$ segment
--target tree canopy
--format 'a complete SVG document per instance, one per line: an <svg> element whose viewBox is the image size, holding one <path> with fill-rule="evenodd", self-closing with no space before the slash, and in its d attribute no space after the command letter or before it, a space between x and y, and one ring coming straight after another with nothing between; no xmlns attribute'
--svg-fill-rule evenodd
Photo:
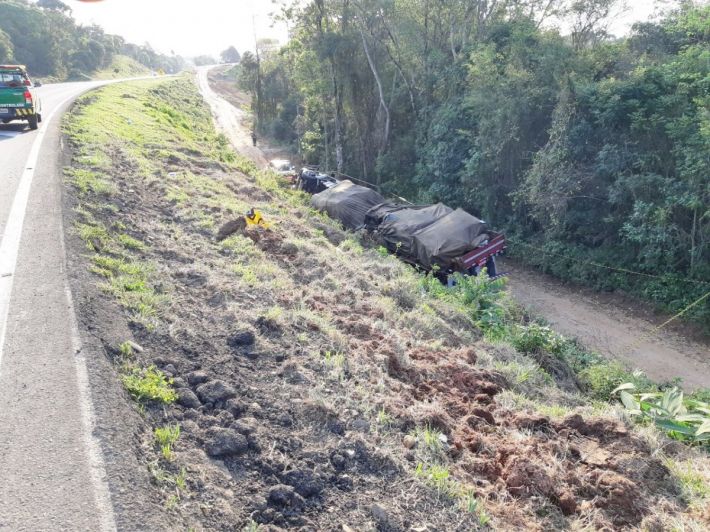
<svg viewBox="0 0 710 532"><path fill-rule="evenodd" d="M26 65L32 74L38 76L51 76L63 79L75 79L84 77L97 70L108 68L116 54L126 55L153 70L161 69L173 73L182 69L184 62L180 57L163 55L156 52L148 44L142 45L127 43L122 37L107 34L98 26L79 26L71 16L71 9L60 0L41 0L35 4L22 0L3 0L0 4L0 58Z"/></svg>
<svg viewBox="0 0 710 532"><path fill-rule="evenodd" d="M238 51L234 46L231 46L226 49L220 54L221 58L224 63L238 63L242 57Z"/></svg>

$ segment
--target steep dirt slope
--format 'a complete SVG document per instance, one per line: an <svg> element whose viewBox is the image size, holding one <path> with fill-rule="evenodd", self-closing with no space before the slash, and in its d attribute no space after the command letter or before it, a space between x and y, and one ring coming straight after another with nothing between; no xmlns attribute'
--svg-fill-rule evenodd
<svg viewBox="0 0 710 532"><path fill-rule="evenodd" d="M665 528L677 523L700 530L707 513L706 499L686 496L673 464L694 463L693 474L703 482L704 458L654 433L638 434L603 405L591 408L583 397L562 391L534 361L509 347L485 343L468 309L427 291L426 280L394 258L385 256L307 207L308 198L283 188L276 178L232 153L225 138L212 132L208 112L191 79L148 81L109 88L80 102L66 127L73 155L67 183L75 230L68 243L81 258L75 266L91 272L91 282L75 287L83 324L98 338L143 417L133 430L137 457L153 475L154 494L164 499L166 530L182 526L208 530L467 530L490 527L506 530ZM235 222L250 206L262 210L271 227L247 229ZM153 430L180 426L179 435L171 439Z"/></svg>

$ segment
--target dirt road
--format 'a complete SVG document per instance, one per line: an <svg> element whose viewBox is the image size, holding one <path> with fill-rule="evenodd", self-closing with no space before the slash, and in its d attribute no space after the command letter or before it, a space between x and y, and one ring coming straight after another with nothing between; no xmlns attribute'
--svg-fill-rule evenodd
<svg viewBox="0 0 710 532"><path fill-rule="evenodd" d="M215 66L198 67L198 82L201 93L212 109L216 118L215 122L218 130L225 134L239 153L253 160L261 168L268 166L268 161L262 150L258 147L254 147L251 138L251 133L245 124L247 123L247 114L240 107L233 105L211 89L208 80L208 72Z"/></svg>
<svg viewBox="0 0 710 532"><path fill-rule="evenodd" d="M656 333L651 331L665 320L665 316L659 317L632 304L624 302L622 298L610 297L563 284L549 277L507 262L502 269L510 272L509 283L512 293L519 302L534 313L546 319L558 332L578 338L583 344L605 356L617 359L633 368L639 368L654 380L665 381L678 377L682 379L683 387L688 390L710 387L710 349L708 345L682 337L670 327Z"/></svg>

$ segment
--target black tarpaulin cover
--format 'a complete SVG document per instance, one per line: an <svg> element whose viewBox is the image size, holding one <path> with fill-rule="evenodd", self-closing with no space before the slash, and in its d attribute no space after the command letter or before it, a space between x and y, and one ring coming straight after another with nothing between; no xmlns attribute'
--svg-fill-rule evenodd
<svg viewBox="0 0 710 532"><path fill-rule="evenodd" d="M384 241L388 249L416 261L416 254L413 247L413 238L416 232L434 223L453 211L442 203L432 205L418 206L397 206L392 204L375 207L368 215L383 214L377 233Z"/></svg>
<svg viewBox="0 0 710 532"><path fill-rule="evenodd" d="M461 209L456 209L413 234L413 244L412 257L415 261L426 269L430 269L435 265L445 269L451 266L454 260L481 245L488 237L486 224L482 221Z"/></svg>
<svg viewBox="0 0 710 532"><path fill-rule="evenodd" d="M357 185L348 180L344 180L333 187L317 194L312 197L312 207L325 212L331 217L340 221L347 229L356 229L363 226L366 213L373 207L386 201L377 191Z"/></svg>

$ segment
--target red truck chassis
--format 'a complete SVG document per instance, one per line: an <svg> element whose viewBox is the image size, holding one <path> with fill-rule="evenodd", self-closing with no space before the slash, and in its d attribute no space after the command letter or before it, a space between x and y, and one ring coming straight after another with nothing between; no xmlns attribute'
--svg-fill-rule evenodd
<svg viewBox="0 0 710 532"><path fill-rule="evenodd" d="M488 243L473 250L459 258L458 261L464 271L468 271L472 268L485 266L489 257L497 255L504 251L507 247L507 243L505 237L502 233L495 233L491 232L492 237Z"/></svg>

